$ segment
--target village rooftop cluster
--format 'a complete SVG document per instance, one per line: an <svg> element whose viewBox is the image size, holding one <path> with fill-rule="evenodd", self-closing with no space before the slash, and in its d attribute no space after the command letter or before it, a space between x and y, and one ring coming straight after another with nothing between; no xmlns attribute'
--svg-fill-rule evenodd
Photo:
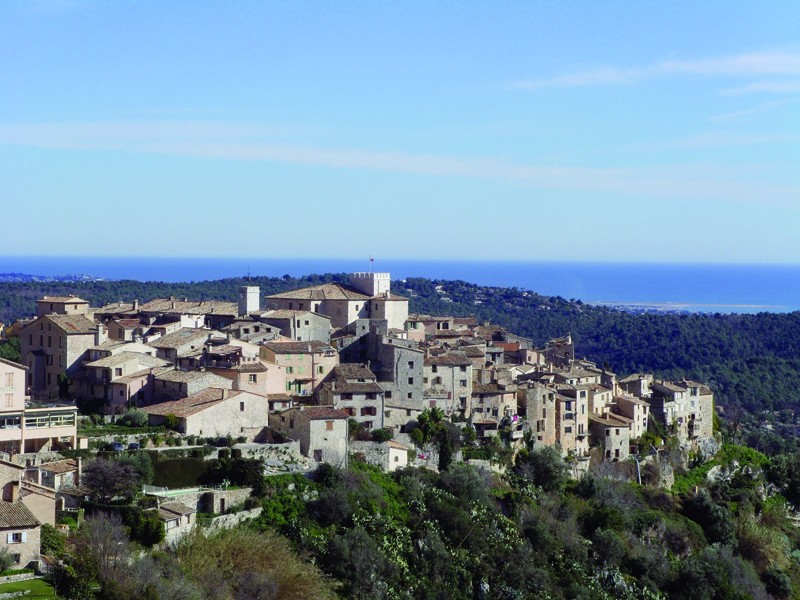
<svg viewBox="0 0 800 600"><path fill-rule="evenodd" d="M148 413L150 425L167 425L181 436L244 438L253 456L285 439L294 441L308 471L323 461L343 468L354 454L387 470L408 466L436 466L435 448L415 448L410 434L424 410L438 409L445 418L474 428L477 444L496 435L512 446L557 446L578 472L587 470L590 461L621 461L651 451L639 443L651 422L687 448L712 439L713 394L701 381L661 381L646 373L622 377L589 361L576 359L571 336L551 340L542 347L503 328L467 318L409 314L408 299L391 293L389 273L352 273L347 284L327 283L261 298L259 287L242 286L238 302L200 301L173 298L124 302L94 308L78 296L44 297L37 301L37 316L17 322L5 332L20 339L22 365L0 359L0 453L0 533L5 546L21 566L38 562L38 529L42 523L55 524L55 510L72 504L80 487L80 460L57 460L59 450L86 447L78 433L76 400L95 403L110 420L135 408ZM198 505L165 499L158 509L168 531L190 529ZM353 439L353 431L386 430L388 441L376 442ZM232 500L221 492L211 498L214 510Z"/></svg>

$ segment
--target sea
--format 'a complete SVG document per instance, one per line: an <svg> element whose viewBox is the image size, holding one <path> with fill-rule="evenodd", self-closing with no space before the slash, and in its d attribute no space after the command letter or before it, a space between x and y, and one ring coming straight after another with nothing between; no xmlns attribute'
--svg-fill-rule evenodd
<svg viewBox="0 0 800 600"><path fill-rule="evenodd" d="M129 279L145 281L192 282L246 276L300 276L315 273L339 273L370 270L390 273L393 280L417 277L447 280L462 280L480 285L518 288L546 295L580 300L586 303L613 306L637 312L692 312L733 313L788 312L800 310L800 265L746 264L704 264L487 261L367 259L205 258L0 256L0 273L22 273L41 276L85 275L101 279Z"/></svg>

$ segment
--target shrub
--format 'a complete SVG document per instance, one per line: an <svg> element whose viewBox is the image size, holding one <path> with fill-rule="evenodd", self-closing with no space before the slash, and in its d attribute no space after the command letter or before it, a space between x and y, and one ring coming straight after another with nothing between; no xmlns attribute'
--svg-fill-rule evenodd
<svg viewBox="0 0 800 600"><path fill-rule="evenodd" d="M142 427L147 425L149 420L148 414L143 411L136 409L131 409L123 415L117 420L117 423L124 426L135 427Z"/></svg>

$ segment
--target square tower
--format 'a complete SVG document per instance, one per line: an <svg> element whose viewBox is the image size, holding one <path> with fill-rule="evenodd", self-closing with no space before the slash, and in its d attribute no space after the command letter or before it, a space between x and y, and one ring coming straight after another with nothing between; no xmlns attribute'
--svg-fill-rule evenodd
<svg viewBox="0 0 800 600"><path fill-rule="evenodd" d="M349 282L351 287L358 291L371 297L388 295L390 288L390 273L386 272L381 273L371 272L357 272L351 274Z"/></svg>
<svg viewBox="0 0 800 600"><path fill-rule="evenodd" d="M260 288L257 286L241 286L239 290L238 305L238 310L239 316L248 315L259 310L260 306Z"/></svg>

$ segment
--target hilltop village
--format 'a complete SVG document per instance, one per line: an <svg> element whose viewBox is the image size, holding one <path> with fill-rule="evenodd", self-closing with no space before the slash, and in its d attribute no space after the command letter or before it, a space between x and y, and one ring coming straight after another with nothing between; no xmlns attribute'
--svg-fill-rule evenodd
<svg viewBox="0 0 800 600"><path fill-rule="evenodd" d="M77 296L44 297L37 301L37 315L14 324L5 334L20 338L21 364L0 358L0 381L5 400L0 409L0 485L3 491L0 525L7 549L20 566L38 562L39 526L55 523L55 511L81 504L81 461L57 453L89 447L78 431L78 405L113 422L133 413L145 414L148 426L163 426L186 441L203 438L234 438L246 456L266 457L263 468L309 470L324 462L341 468L355 457L388 471L407 466L437 467L441 464L440 447L419 432L421 423L448 422L474 431L471 441L456 453L452 460L465 461L486 443L500 443L511 450L555 447L573 467L575 476L602 462L617 463L656 452L667 437L684 449L699 450L713 443L713 394L702 381L663 381L645 373L619 377L607 367L577 358L570 334L540 346L503 328L469 318L409 314L408 299L391 293L389 273L352 273L348 285L329 283L263 297L258 287L242 286L238 303L171 298L116 303L96 308ZM155 490L157 511L170 539L194 526L193 516L202 508L196 495L176 501ZM210 498L216 513L236 499L221 492ZM288 444L296 455L289 466L277 464ZM118 450L140 448L133 438L117 441Z"/></svg>

